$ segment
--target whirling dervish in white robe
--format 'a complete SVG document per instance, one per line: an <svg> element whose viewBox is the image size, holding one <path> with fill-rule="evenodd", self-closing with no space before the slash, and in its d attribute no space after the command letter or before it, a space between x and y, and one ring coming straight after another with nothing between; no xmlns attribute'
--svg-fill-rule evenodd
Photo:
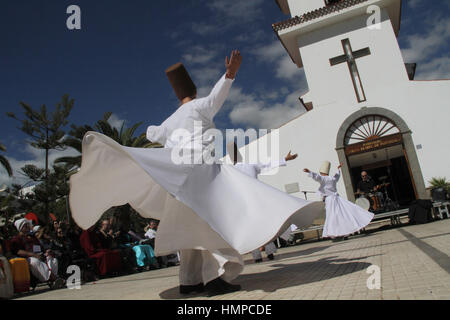
<svg viewBox="0 0 450 320"><path fill-rule="evenodd" d="M226 281L231 281L239 275L244 265L241 255L264 245L291 224L288 220L294 216L300 221L307 223L319 214L321 206L286 194L244 174L232 166L213 163L182 162L199 156L204 159L210 158L214 145L211 129L215 128L213 119L228 96L237 68L228 68L239 53L234 52L230 60L226 59L227 73L221 77L207 97L196 99L195 84L190 95L183 92L183 84L170 78L170 72L180 68L180 63L165 71L178 97L183 104L159 126L149 126L147 132L148 140L161 143L165 147L148 149L125 147L100 133L88 132L82 141L82 165L80 171L71 177L70 204L74 221L85 230L91 227L107 209L129 203L141 216L160 220L155 243L155 255L165 255L180 251L180 286L193 286L207 283L219 277Z"/></svg>
<svg viewBox="0 0 450 320"><path fill-rule="evenodd" d="M233 163L235 168L241 172L252 178L257 179L259 175L277 168L286 166L288 161L293 160L297 158L297 154L292 155L291 152L284 158L280 159L274 163L272 161L258 162L252 163L244 161L242 156L237 147L236 143L232 142L227 145L229 156ZM278 251L273 241L268 241L270 242L260 248L256 249L251 252L255 262L262 262L262 257L261 250L263 249L269 259L273 259L273 254ZM291 225L280 237L287 241L289 237L292 227L297 228L297 225ZM313 222L303 219L304 226L308 226ZM269 219L266 223L272 223Z"/></svg>
<svg viewBox="0 0 450 320"><path fill-rule="evenodd" d="M329 176L330 166L330 162L325 161L322 165L318 173L312 172L308 169L303 170L308 173L309 176L320 184L317 194L325 199L325 205L326 217L323 229L322 237L333 237L347 236L364 228L370 223L374 216L374 214L343 198L338 194L336 186L340 176L340 171L341 165L338 166L338 170L334 176Z"/></svg>

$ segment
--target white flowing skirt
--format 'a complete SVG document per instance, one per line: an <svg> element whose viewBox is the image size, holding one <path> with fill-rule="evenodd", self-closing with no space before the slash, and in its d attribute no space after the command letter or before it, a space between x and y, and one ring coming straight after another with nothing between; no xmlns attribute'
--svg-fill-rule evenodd
<svg viewBox="0 0 450 320"><path fill-rule="evenodd" d="M84 229L91 227L107 209L128 203L144 217L161 220L156 237L155 254L160 255L183 249L215 250L232 248L242 255L262 246L283 232L293 223L299 227L308 227L320 213L322 204L305 200L291 196L242 173L230 165L199 165L175 165L171 159L172 149L166 148L149 149L124 147L108 137L96 132L88 132L84 137L82 146L83 154L81 170L71 177L70 205L74 221Z"/></svg>
<svg viewBox="0 0 450 320"><path fill-rule="evenodd" d="M374 214L360 207L336 194L336 195L327 196L325 200L326 216L322 237L335 237L348 235L360 230L368 225L374 217Z"/></svg>

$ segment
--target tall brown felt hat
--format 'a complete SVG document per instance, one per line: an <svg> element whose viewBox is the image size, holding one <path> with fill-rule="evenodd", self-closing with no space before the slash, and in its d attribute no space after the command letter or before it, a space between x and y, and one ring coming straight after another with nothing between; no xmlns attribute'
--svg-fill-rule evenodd
<svg viewBox="0 0 450 320"><path fill-rule="evenodd" d="M174 89L175 93L180 101L187 97L191 97L196 95L197 91L196 87L183 64L179 62L166 69L165 71L169 81Z"/></svg>

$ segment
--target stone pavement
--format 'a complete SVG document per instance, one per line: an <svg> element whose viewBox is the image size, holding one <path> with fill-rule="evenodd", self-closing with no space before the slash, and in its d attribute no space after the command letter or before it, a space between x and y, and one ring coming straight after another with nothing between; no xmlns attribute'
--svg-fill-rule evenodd
<svg viewBox="0 0 450 320"><path fill-rule="evenodd" d="M18 297L18 299L44 300L49 299L101 300L106 299L175 299L274 300L304 299L325 300L347 299L360 300L437 299L450 300L450 218L423 225L405 226L393 229L376 230L368 234L351 237L347 240L338 242L324 241L310 243L279 249L274 260L254 265L249 254L245 256L246 264L244 272L232 282L242 284L242 291L209 298L204 295L179 295L178 290L178 267L173 267L114 278L106 279L84 285L79 289L43 290L27 296ZM368 278L376 276L377 272L369 274L367 269L373 265L378 266L381 274L381 288L369 290L367 284ZM369 283L376 284L376 280Z"/></svg>

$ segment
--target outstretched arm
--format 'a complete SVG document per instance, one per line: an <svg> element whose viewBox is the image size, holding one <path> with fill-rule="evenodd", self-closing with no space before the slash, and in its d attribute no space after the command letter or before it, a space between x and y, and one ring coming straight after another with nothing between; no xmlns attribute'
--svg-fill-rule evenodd
<svg viewBox="0 0 450 320"><path fill-rule="evenodd" d="M341 172L340 170L342 166L342 162L337 168L338 170L335 175L334 178L337 182L338 181L340 177Z"/></svg>
<svg viewBox="0 0 450 320"><path fill-rule="evenodd" d="M258 163L256 166L257 172L258 174L262 172L263 171L268 171L282 166L286 166L286 160L284 159L280 159L278 162L274 163L271 162L273 161L269 161L264 163Z"/></svg>
<svg viewBox="0 0 450 320"><path fill-rule="evenodd" d="M307 175L312 178L314 180L320 183L322 183L322 176L314 172L312 172L308 169L306 167L303 171L309 174Z"/></svg>
<svg viewBox="0 0 450 320"><path fill-rule="evenodd" d="M230 58L226 57L225 62L226 72L217 83L214 87L209 95L205 98L205 102L199 105L197 109L202 115L210 119L212 119L222 106L229 93L229 91L242 61L242 58L238 50L234 50L231 54Z"/></svg>
<svg viewBox="0 0 450 320"><path fill-rule="evenodd" d="M285 166L287 165L287 161L290 161L296 159L298 156L298 154L291 154L291 151L289 151L289 152L285 158L284 159L280 159L278 163L272 163L272 161L269 161L265 163L259 163L257 167L259 173L263 170L269 170L283 166Z"/></svg>

